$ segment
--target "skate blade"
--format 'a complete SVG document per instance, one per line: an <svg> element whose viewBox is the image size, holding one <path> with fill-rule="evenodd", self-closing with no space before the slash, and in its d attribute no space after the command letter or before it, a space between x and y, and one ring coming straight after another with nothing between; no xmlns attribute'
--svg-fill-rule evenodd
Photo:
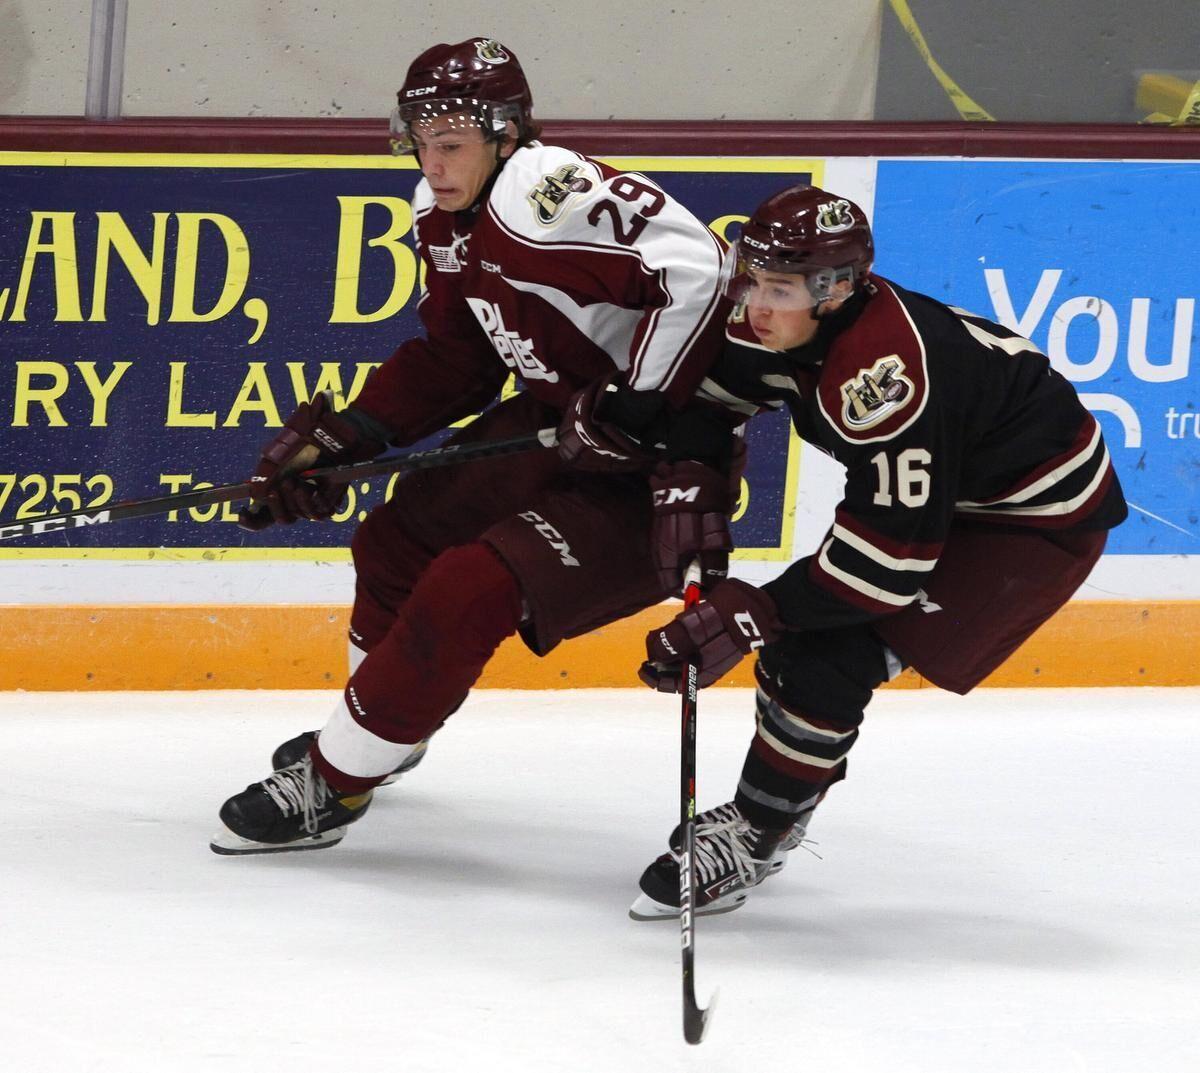
<svg viewBox="0 0 1200 1073"><path fill-rule="evenodd" d="M680 915L679 907L661 903L642 892L631 906L628 912L630 919L641 922L668 920L678 920ZM741 907L747 896L744 890L727 902L720 899L696 910L696 916L710 916L731 912Z"/></svg>
<svg viewBox="0 0 1200 1073"><path fill-rule="evenodd" d="M248 855L289 852L329 848L339 843L345 835L346 827L342 826L288 843L280 844L264 843L242 838L226 828L219 830L210 841L210 850L219 855Z"/></svg>

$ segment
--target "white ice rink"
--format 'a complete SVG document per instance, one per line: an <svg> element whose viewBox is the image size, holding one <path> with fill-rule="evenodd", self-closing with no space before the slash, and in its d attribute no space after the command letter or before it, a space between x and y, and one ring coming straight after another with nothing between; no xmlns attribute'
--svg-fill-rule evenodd
<svg viewBox="0 0 1200 1073"><path fill-rule="evenodd" d="M625 916L640 870L661 850L678 814L677 701L638 691L477 693L436 739L421 769L379 794L371 812L335 849L270 857L220 858L207 849L221 800L268 773L271 748L296 731L323 724L333 693L0 694L4 840L0 896L0 1068L7 1073L350 1073L377 1071L809 1073L1195 1073L1200 1067L1200 690L983 691L965 699L931 691L885 691L873 703L846 782L833 790L812 830L821 859L800 852L738 912L698 921L698 994L722 991L708 1040L697 1049L681 1041L677 922L638 925ZM700 697L700 807L730 799L753 723L748 692L710 689Z"/></svg>

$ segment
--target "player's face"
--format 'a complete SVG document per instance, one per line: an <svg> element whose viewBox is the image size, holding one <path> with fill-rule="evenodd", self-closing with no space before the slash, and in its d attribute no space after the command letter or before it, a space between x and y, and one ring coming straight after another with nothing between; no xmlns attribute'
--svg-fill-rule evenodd
<svg viewBox="0 0 1200 1073"><path fill-rule="evenodd" d="M423 174L430 184L438 208L453 212L468 208L473 204L497 165L496 143L484 141L483 130L474 122L464 122L462 115L437 117L413 123L412 136ZM512 143L507 140L499 152L502 157L508 157L514 149Z"/></svg>
<svg viewBox="0 0 1200 1073"><path fill-rule="evenodd" d="M747 281L746 308L751 327L762 343L773 350L787 350L808 343L816 334L818 322L813 313L813 300L808 291L804 277L800 275L751 270Z"/></svg>

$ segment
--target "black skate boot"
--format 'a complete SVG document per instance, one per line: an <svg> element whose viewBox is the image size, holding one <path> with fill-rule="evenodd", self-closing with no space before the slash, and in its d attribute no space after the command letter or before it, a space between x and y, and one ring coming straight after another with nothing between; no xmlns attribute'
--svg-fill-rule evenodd
<svg viewBox="0 0 1200 1073"><path fill-rule="evenodd" d="M273 767L277 770L290 766L306 756L310 746L318 735L318 731L309 731L300 734L277 747L272 757ZM389 785L414 768L421 762L428 747L429 738L426 738L416 744L413 750L396 769L383 780L380 785Z"/></svg>
<svg viewBox="0 0 1200 1073"><path fill-rule="evenodd" d="M732 802L697 814L695 850L697 883L694 907L697 915L708 915L732 911L745 903L749 890L784 867L787 853L803 842L809 810L790 829L772 830L755 827ZM639 882L641 893L629 910L630 918L640 921L679 917L681 828L677 826L670 838L671 850L660 857L645 870Z"/></svg>
<svg viewBox="0 0 1200 1073"><path fill-rule="evenodd" d="M224 855L240 855L324 848L335 845L344 837L346 827L361 817L369 808L373 791L356 794L341 794L332 788L312 766L310 758L306 754L300 761L276 771L266 778L227 800L219 811L224 827L209 842L213 852Z"/></svg>
<svg viewBox="0 0 1200 1073"><path fill-rule="evenodd" d="M779 843L770 859L767 874L769 876L781 871L787 862L787 853L803 844L815 845L811 841L806 839L807 827L815 811L815 806L799 814L797 819ZM743 818L735 803L731 802L697 814L697 827L704 824L717 824L736 821ZM673 830L669 839L669 847L677 853L681 846L681 828L678 824Z"/></svg>

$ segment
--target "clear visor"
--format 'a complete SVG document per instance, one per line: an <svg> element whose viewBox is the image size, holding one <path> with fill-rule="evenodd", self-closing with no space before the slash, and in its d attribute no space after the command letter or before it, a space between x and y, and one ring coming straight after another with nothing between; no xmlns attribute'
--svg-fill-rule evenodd
<svg viewBox="0 0 1200 1073"><path fill-rule="evenodd" d="M505 129L509 111L517 110L490 102L467 98L438 98L408 102L393 109L389 121L392 151L396 155L409 155L416 151L412 131L413 125L437 120L438 133L481 130L486 138L502 133Z"/></svg>
<svg viewBox="0 0 1200 1073"><path fill-rule="evenodd" d="M724 274L726 281L725 293L739 306L748 305L782 311L810 309L832 296L834 283L840 278L851 278L848 270L807 265L802 273L794 265L748 251L739 242L730 248L725 259Z"/></svg>

